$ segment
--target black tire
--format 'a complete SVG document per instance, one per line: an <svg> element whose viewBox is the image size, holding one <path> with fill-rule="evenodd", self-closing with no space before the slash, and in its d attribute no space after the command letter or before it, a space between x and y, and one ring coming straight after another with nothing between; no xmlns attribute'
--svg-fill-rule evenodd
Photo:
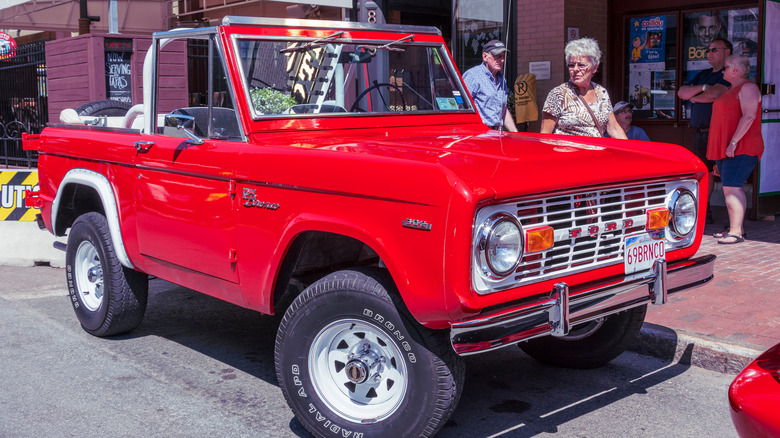
<svg viewBox="0 0 780 438"><path fill-rule="evenodd" d="M136 328L141 323L146 309L148 293L148 275L123 267L117 258L111 239L109 227L106 218L98 213L92 212L80 216L74 223L69 234L66 255L66 272L70 299L77 317L85 331L96 336L110 336L128 332Z"/></svg>
<svg viewBox="0 0 780 438"><path fill-rule="evenodd" d="M82 104L74 109L79 116L124 116L132 105L130 103L114 100L100 100Z"/></svg>
<svg viewBox="0 0 780 438"><path fill-rule="evenodd" d="M465 373L464 363L453 351L445 333L424 328L414 321L398 298L392 282L383 271L368 269L338 271L321 279L304 290L288 309L280 325L275 344L275 367L280 387L288 404L304 427L317 437L350 436L379 437L429 437L444 425L453 412L461 394Z"/></svg>
<svg viewBox="0 0 780 438"><path fill-rule="evenodd" d="M583 369L601 367L625 351L640 330L648 307L644 305L605 317L601 320L582 324L572 328L569 335L564 337L558 337L546 336L519 343L520 348L527 354L542 363L560 367Z"/></svg>

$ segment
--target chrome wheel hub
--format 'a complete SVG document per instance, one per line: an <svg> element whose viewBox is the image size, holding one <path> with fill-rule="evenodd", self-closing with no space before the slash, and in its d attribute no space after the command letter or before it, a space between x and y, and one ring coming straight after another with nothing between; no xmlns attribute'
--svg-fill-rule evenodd
<svg viewBox="0 0 780 438"><path fill-rule="evenodd" d="M309 355L309 372L314 389L321 399L335 412L344 419L358 423L369 423L379 421L393 414L399 407L406 393L408 382L406 363L403 355L387 333L374 325L358 320L340 320L325 327L317 336L312 344Z"/></svg>
<svg viewBox="0 0 780 438"><path fill-rule="evenodd" d="M76 290L83 305L91 311L97 311L102 303L104 291L104 281L102 267L99 255L96 249L92 243L88 241L82 241L76 252L74 263L75 276L76 282Z"/></svg>

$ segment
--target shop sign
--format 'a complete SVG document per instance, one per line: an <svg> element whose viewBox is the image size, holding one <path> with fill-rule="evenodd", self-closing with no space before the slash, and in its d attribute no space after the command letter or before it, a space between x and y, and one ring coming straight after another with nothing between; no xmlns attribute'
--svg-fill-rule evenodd
<svg viewBox="0 0 780 438"><path fill-rule="evenodd" d="M4 32L0 32L0 59L7 59L15 56L16 52L17 45L14 39L8 34Z"/></svg>

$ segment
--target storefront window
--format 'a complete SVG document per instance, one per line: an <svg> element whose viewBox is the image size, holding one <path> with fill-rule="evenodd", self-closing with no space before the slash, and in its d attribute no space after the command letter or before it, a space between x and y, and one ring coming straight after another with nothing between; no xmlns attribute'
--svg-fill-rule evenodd
<svg viewBox="0 0 780 438"><path fill-rule="evenodd" d="M722 38L731 41L734 47L734 54L744 54L748 56L752 67L749 80L755 81L758 55L758 8L740 8L682 12L682 34L677 32L678 17L676 13L630 17L627 22L627 78L626 82L629 101L635 105L634 117L648 119L689 119L689 103L683 102L677 107L675 83L686 84L700 71L711 67L707 58L707 50L713 39ZM682 45L682 62L677 62L678 44Z"/></svg>
<svg viewBox="0 0 780 438"><path fill-rule="evenodd" d="M481 48L491 40L496 39L504 41L505 33L503 12L504 8L504 0L456 0L456 63L462 72L482 62Z"/></svg>
<svg viewBox="0 0 780 438"><path fill-rule="evenodd" d="M628 35L629 39L627 59L629 63L627 83L628 85L627 94L629 102L635 105L634 117L650 119L675 119L675 93L677 41L677 14L631 17L628 22Z"/></svg>

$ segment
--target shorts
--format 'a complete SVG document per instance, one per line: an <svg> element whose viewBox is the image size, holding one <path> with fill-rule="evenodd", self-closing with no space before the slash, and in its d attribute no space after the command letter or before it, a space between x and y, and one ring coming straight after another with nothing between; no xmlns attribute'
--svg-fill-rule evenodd
<svg viewBox="0 0 780 438"><path fill-rule="evenodd" d="M742 187L745 183L758 162L758 156L746 155L736 155L732 158L726 158L716 161L721 178L722 186L727 187Z"/></svg>

